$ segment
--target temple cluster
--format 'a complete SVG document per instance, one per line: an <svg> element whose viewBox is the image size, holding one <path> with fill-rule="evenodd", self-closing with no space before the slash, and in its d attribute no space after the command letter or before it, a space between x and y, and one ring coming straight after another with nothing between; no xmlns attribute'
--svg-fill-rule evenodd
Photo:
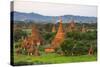
<svg viewBox="0 0 100 67"><path fill-rule="evenodd" d="M22 38L22 42L21 47L23 49L27 52L28 55L32 55L39 56L40 55L39 50L38 50L40 45L43 45L44 41L40 33L39 32L38 28L34 25L32 28L32 30L31 35L28 36L24 38ZM59 17L59 25L57 31L56 30L55 24L53 24L52 28L52 32L56 32L56 34L52 41L51 42L50 46L45 48L44 49L45 52L47 53L51 52L55 52L55 49L59 47L60 45L64 40L67 32L78 31L78 29L76 28L74 20L71 20L65 30L64 31L63 26L62 22L63 22L61 17ZM84 26L84 24L80 31L83 32L87 31L86 30Z"/></svg>

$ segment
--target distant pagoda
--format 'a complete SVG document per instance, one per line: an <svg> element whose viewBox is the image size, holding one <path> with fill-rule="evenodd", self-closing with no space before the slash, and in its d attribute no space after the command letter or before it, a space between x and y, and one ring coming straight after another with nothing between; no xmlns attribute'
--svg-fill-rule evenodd
<svg viewBox="0 0 100 67"><path fill-rule="evenodd" d="M84 25L83 25L81 29L81 32L86 32L86 29Z"/></svg>
<svg viewBox="0 0 100 67"><path fill-rule="evenodd" d="M56 32L56 29L54 21L55 23L54 18L55 17L52 17L53 21L52 19L53 24L52 28L52 32Z"/></svg>
<svg viewBox="0 0 100 67"><path fill-rule="evenodd" d="M59 18L60 22L59 20L59 25L57 33L52 42L51 45L52 48L56 48L60 46L58 45L62 44L60 43L63 42L64 38L64 32L62 24L62 18L60 16Z"/></svg>
<svg viewBox="0 0 100 67"><path fill-rule="evenodd" d="M67 32L72 32L76 30L75 25L74 19L73 21L72 19L69 23L68 27L67 28Z"/></svg>

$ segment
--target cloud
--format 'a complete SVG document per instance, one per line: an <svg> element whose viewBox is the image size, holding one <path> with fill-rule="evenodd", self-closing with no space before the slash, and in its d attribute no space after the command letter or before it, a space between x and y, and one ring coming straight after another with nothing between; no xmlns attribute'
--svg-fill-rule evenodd
<svg viewBox="0 0 100 67"><path fill-rule="evenodd" d="M48 16L52 16L67 15L73 15L88 16L95 16L96 18L97 14L97 6L93 6L81 5L65 4L50 3L37 2L29 1L15 1L14 4L14 11L27 12L28 13L33 12Z"/></svg>

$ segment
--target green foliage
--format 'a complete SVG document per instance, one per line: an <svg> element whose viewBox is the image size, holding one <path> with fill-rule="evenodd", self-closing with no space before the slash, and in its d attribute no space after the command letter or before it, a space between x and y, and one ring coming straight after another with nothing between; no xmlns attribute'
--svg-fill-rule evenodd
<svg viewBox="0 0 100 67"><path fill-rule="evenodd" d="M73 40L69 39L70 40L66 40L61 44L61 48L65 55L71 55L72 51L73 46L74 48L74 44Z"/></svg>
<svg viewBox="0 0 100 67"><path fill-rule="evenodd" d="M39 51L44 51L44 46L40 45L39 47Z"/></svg>
<svg viewBox="0 0 100 67"><path fill-rule="evenodd" d="M38 57L36 56L21 55L16 55L15 53L14 58L14 65L27 65L34 64L32 65L41 64L52 64L65 63L78 62L82 62L95 61L97 60L97 57L95 55L91 56L86 55L76 56L66 56L68 57L64 56L60 56L59 54L54 53L51 53L47 54L41 54L43 55Z"/></svg>
<svg viewBox="0 0 100 67"><path fill-rule="evenodd" d="M17 48L21 47L21 42L16 42L15 44L15 48Z"/></svg>
<svg viewBox="0 0 100 67"><path fill-rule="evenodd" d="M86 55L88 52L88 48L90 48L86 45L88 44L85 44L85 43L81 41L78 41L75 43L76 45L72 50L73 55Z"/></svg>
<svg viewBox="0 0 100 67"><path fill-rule="evenodd" d="M27 36L27 33L26 32L21 30L22 29L16 29L13 34L13 38L15 42L19 40L19 38L20 40L23 35L23 37Z"/></svg>
<svg viewBox="0 0 100 67"><path fill-rule="evenodd" d="M14 52L17 50L18 47L19 49L20 53L18 56L15 52L14 55L14 64L17 65L24 65L39 64L44 64L59 63L74 62L95 61L97 60L97 56L95 56L97 53L97 31L95 31L96 29L96 24L85 24L86 27L89 27L87 28L94 31L82 32L78 32L80 31L76 32L78 31L70 32L66 33L67 36L66 36L64 41L59 48L56 49L56 53L50 53L46 54L44 51L45 46L51 45L50 44L51 42L55 36L56 32L55 33L51 32L51 26L52 28L51 24L52 26L51 22L50 24L43 24L37 23L37 25L39 29L40 34L42 35L47 45L43 44L45 45L40 45L39 48L40 56L33 56L33 55L31 56L27 55L27 51L25 49L19 48L22 45L21 44L21 39L22 35L23 37L27 36L27 33L31 33L31 28L33 24L34 26L34 23L29 23L31 24L25 23L21 23L23 22L19 23L21 24L17 23L14 25L18 25L16 26L21 28L14 31L14 33L13 38L14 36L14 43L17 43L13 46L15 47ZM90 56L86 55L88 54L88 50L92 44L94 52L94 55ZM77 26L80 30L81 24L77 23L76 27ZM60 55L61 51L64 55ZM63 26L65 25L66 27L66 22Z"/></svg>
<svg viewBox="0 0 100 67"><path fill-rule="evenodd" d="M46 42L50 43L51 41L54 37L56 33L52 32L50 33L44 33L44 35L43 36Z"/></svg>
<svg viewBox="0 0 100 67"><path fill-rule="evenodd" d="M84 55L88 54L88 51L91 45L93 46L94 53L97 53L97 45L96 41L97 39L97 35L96 31L91 31L87 32L69 32L68 31L67 36L64 41L61 45L61 48L65 55Z"/></svg>
<svg viewBox="0 0 100 67"><path fill-rule="evenodd" d="M95 31L91 31L87 32L68 32L67 34L67 38L72 38L76 40L96 40L97 38L97 32Z"/></svg>

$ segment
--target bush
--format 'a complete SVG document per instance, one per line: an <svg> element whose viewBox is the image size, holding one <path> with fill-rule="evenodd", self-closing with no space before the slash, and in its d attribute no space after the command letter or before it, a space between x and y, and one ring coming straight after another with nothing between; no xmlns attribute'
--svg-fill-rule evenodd
<svg viewBox="0 0 100 67"><path fill-rule="evenodd" d="M68 31L67 36L64 41L61 45L61 48L65 55L84 55L88 54L88 51L91 45L92 45L95 55L97 52L97 46L96 39L97 41L96 37L97 39L96 31L92 31L90 32L83 32L85 33L81 32L69 32Z"/></svg>
<svg viewBox="0 0 100 67"><path fill-rule="evenodd" d="M73 46L74 46L74 42L71 40L65 40L61 45L61 49L64 53L66 55L71 55L71 51Z"/></svg>
<svg viewBox="0 0 100 67"><path fill-rule="evenodd" d="M45 33L43 36L46 42L51 43L51 42L54 37L56 33L54 32L50 32L52 33Z"/></svg>
<svg viewBox="0 0 100 67"><path fill-rule="evenodd" d="M16 43L20 38L21 40L22 35L23 37L27 36L27 33L21 29L16 29L13 34L13 38Z"/></svg>

